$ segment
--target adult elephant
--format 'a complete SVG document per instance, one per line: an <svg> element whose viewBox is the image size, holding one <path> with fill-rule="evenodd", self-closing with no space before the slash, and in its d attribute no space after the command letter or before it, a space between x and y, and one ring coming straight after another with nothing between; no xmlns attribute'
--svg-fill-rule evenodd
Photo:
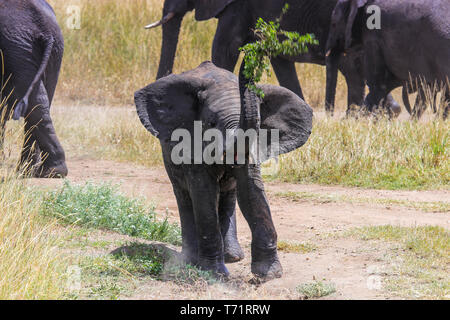
<svg viewBox="0 0 450 320"><path fill-rule="evenodd" d="M0 46L3 56L5 84L2 92L7 101L3 105L3 116L0 125L0 131L4 131L5 122L12 114L12 118L17 120L21 117L25 117L25 128L26 136L20 160L20 169L28 168L33 170L34 177L62 177L68 174L64 151L56 135L50 114L50 109L57 82L64 50L64 41L53 10L45 0L2 0L0 7Z"/></svg>
<svg viewBox="0 0 450 320"><path fill-rule="evenodd" d="M289 31L295 31L301 34L314 33L319 41L319 45L310 47L308 53L293 57L284 56L272 59L272 65L280 85L289 89L303 99L303 95L295 67L295 62L310 63L325 65L325 46L328 36L332 12L338 0L165 0L163 11L163 18L158 22L148 25L147 28L153 28L162 25L163 30L162 47L157 79L172 73L182 19L188 11L195 10L195 18L199 21L218 18L218 25L214 40L212 52L212 60L215 65L233 72L239 56L239 48L245 44L256 40L252 30L255 26L257 19L261 17L268 21L277 19L280 15L284 6L289 3L289 10L283 17L281 24L282 29ZM365 90L365 82L362 70L362 51L354 51L340 59L338 68L344 76L348 86L348 107L353 104L361 106L364 102ZM386 99L386 107L399 114L400 108L390 95ZM334 96L326 96L326 109L331 115L334 111Z"/></svg>
<svg viewBox="0 0 450 320"><path fill-rule="evenodd" d="M332 95L336 87L334 81L337 75L337 69L339 58L344 52L349 51L356 47L362 47L364 51L364 63L370 92L366 98L365 104L369 112L373 112L379 105L384 96L397 87L403 86L404 91L411 87L411 83L423 83L427 86L433 87L437 85L438 89L442 89L446 100L443 113L445 119L448 115L450 106L450 30L449 26L450 16L450 2L446 0L339 0L334 10L332 18L332 27L327 44L327 49L330 53L327 64L330 76L327 80L327 94ZM381 28L369 30L366 25L369 17L367 13L369 7L380 12ZM424 97L423 91L419 88L419 100Z"/></svg>
<svg viewBox="0 0 450 320"><path fill-rule="evenodd" d="M245 132L255 132L260 136L260 129L277 130L280 154L289 152L303 145L310 135L312 126L312 109L294 93L285 88L269 85L259 87L266 93L262 101L246 86L248 82L240 73L239 82L235 75L207 61L195 69L179 75L171 75L163 78L135 93L135 101L139 117L143 125L154 135L159 138L162 148L164 163L176 196L179 210L182 232L182 248L185 261L217 274L229 275L224 263L226 237L228 226L229 216L234 214L234 208L227 205L229 193L236 194L240 208L249 224L252 234L252 272L259 276L269 278L281 276L282 270L277 254L277 236L272 220L269 205L264 191L259 162L250 162L249 157L240 163L236 145L245 140L230 138L230 132L237 132L241 129ZM204 155L207 148L195 139L206 137L208 129L214 129L219 134L214 137L218 149L214 153L220 159L209 163L205 158L195 164L195 156ZM174 154L178 155L181 150L176 150L179 143L172 138L180 135L181 129L188 133L188 146L201 145L194 156L183 152L183 162L174 161ZM274 152L274 146L269 144L264 154L268 156ZM200 132L196 131L195 121L201 122ZM245 150L250 150L248 142ZM270 138L270 142L278 140ZM218 140L224 141L221 145ZM223 154L225 161L221 160Z"/></svg>

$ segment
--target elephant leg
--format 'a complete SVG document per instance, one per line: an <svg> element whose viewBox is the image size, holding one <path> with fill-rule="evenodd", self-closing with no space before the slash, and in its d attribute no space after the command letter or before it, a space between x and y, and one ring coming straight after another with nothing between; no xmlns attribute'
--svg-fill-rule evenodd
<svg viewBox="0 0 450 320"><path fill-rule="evenodd" d="M46 178L65 177L68 172L65 160L65 153L57 137L50 114L49 106L49 102L46 90L42 82L41 82L37 91L36 94L30 97L30 106L25 119L26 126L30 129L30 135L36 140L39 147L42 152L43 160L39 170L35 173L36 177Z"/></svg>
<svg viewBox="0 0 450 320"><path fill-rule="evenodd" d="M232 263L240 261L244 258L244 254L239 244L237 237L236 210L236 189L226 192L221 192L220 194L218 210L220 223L224 246L224 259L226 263Z"/></svg>
<svg viewBox="0 0 450 320"><path fill-rule="evenodd" d="M383 109L387 111L391 118L394 117L396 117L395 118L399 116L401 112L401 107L397 101L395 101L395 100L391 94L387 94L383 100Z"/></svg>
<svg viewBox="0 0 450 320"><path fill-rule="evenodd" d="M295 62L290 61L282 58L279 57L271 59L271 63L280 85L290 90L299 96L300 98L304 100L304 98L301 87L296 70L295 66Z"/></svg>
<svg viewBox="0 0 450 320"><path fill-rule="evenodd" d="M444 105L443 118L444 120L448 119L449 113L450 115L450 85L446 87L445 92L445 100Z"/></svg>
<svg viewBox="0 0 450 320"><path fill-rule="evenodd" d="M386 96L390 93L395 86L392 76L386 66L382 53L378 46L372 45L366 50L365 59L365 64L367 68L366 72L367 76L367 81L370 91L365 100L365 106L369 113L374 113L377 109L381 107L381 103ZM389 108L388 113L391 112Z"/></svg>
<svg viewBox="0 0 450 320"><path fill-rule="evenodd" d="M215 65L228 71L233 72L239 58L240 53L239 48L250 41L247 41L250 35L249 31L252 27L247 16L241 14L237 15L233 13L242 11L241 5L245 5L245 2L234 2L229 5L219 17L219 19L212 47L212 61Z"/></svg>
<svg viewBox="0 0 450 320"><path fill-rule="evenodd" d="M219 223L218 210L219 194L220 190L217 178L202 166L191 165L187 170L187 178L189 191L192 202L196 228L197 232L198 252L198 261L197 265L201 268L222 276L228 276L229 273L224 263L224 251L222 235Z"/></svg>
<svg viewBox="0 0 450 320"><path fill-rule="evenodd" d="M342 58L340 66L340 69L346 79L348 90L348 101L347 116L349 116L351 112L351 105L364 106L365 88L365 84L363 64L362 65L363 58L360 54L356 54L350 54ZM383 99L383 108L397 117L401 113L401 107L394 99L391 94L387 94Z"/></svg>
<svg viewBox="0 0 450 320"><path fill-rule="evenodd" d="M1 119L0 117L0 160L4 160L5 158L4 148L5 132L6 120L0 115Z"/></svg>
<svg viewBox="0 0 450 320"><path fill-rule="evenodd" d="M188 191L186 191L178 187L174 183L174 191L177 201L179 212L181 228L182 238L182 253L185 264L197 265L198 261L198 251L197 234L191 198Z"/></svg>
<svg viewBox="0 0 450 320"><path fill-rule="evenodd" d="M340 61L339 68L345 78L347 85L348 90L347 95L347 116L351 111L351 106L354 105L361 107L364 103L365 91L365 80L363 76L364 73L362 63L362 56L355 54L349 54L342 57Z"/></svg>
<svg viewBox="0 0 450 320"><path fill-rule="evenodd" d="M252 272L257 276L269 279L282 276L282 268L277 255L277 234L272 219L269 205L264 190L264 188L259 165L246 165L241 167L235 168L235 176L237 179L237 195L239 205L250 227L252 235L252 242L251 246L252 256Z"/></svg>

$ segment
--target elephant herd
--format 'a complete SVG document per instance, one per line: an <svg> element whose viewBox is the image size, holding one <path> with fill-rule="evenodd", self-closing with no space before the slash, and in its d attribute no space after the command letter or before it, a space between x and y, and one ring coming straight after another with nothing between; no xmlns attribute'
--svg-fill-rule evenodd
<svg viewBox="0 0 450 320"><path fill-rule="evenodd" d="M214 129L225 140L231 132L259 132L276 130L277 141L267 147L281 155L304 145L311 134L313 114L304 97L295 67L295 62L325 65L327 69L325 109L333 115L338 69L344 75L348 89L348 111L352 105L360 106L370 114L380 109L392 116L400 114L400 107L390 94L394 88L403 87L403 98L406 108L418 117L423 111L425 90L418 82L434 89L434 99L439 90L444 98L443 116L447 118L450 106L450 1L444 0L165 0L161 20L145 28L162 27L162 48L156 81L135 93L135 102L138 116L145 128L160 140L165 168L172 184L179 210L182 233L182 251L185 261L221 276L229 275L225 263L240 261L244 255L237 238L236 200L249 225L252 235L252 272L257 276L268 279L281 276L282 268L277 255L277 237L261 176L260 163L250 161L250 144L244 141L244 161L240 163L234 147L238 141L216 145L215 155L232 161L211 163L197 162L183 154L185 162L176 165L172 157L178 145L173 139L175 133L181 129L195 137L198 122L203 133ZM64 152L56 135L50 116L50 110L63 55L63 38L53 10L45 0L2 0L0 7L0 46L6 79L2 80L2 115L0 134L7 119L24 117L27 136L24 143L19 168L28 167L36 177L65 177L68 173ZM281 29L301 34L314 33L320 45L310 47L308 53L296 56L280 56L270 60L280 85L258 85L265 96L259 96L250 89L251 81L244 76L242 64L238 77L232 73L239 58L239 47L256 40L253 30L258 17L271 22L279 17L286 4L290 7L281 20ZM212 51L212 62L205 62L195 69L179 74L172 74L182 20L193 9L197 21L218 18L218 24ZM380 28L370 29L367 23L373 11L379 10ZM410 110L408 93L419 91L414 110ZM189 141L188 145L195 150L197 141ZM370 93L364 95L367 84Z"/></svg>

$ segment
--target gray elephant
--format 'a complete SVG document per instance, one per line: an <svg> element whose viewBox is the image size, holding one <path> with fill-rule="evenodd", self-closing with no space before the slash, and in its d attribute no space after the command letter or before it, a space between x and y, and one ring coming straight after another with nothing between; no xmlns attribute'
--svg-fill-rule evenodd
<svg viewBox="0 0 450 320"><path fill-rule="evenodd" d="M307 140L311 132L312 124L312 109L294 93L285 88L269 85L259 86L265 93L263 100L247 88L248 81L240 74L239 81L233 73L217 67L212 62L205 62L195 69L178 75L171 75L162 78L135 93L135 101L139 117L143 125L160 140L165 167L172 184L178 205L182 232L182 251L186 262L221 275L229 275L224 263L230 235L236 229L230 228L230 218L234 213L234 198L228 195L236 195L242 212L249 224L252 234L252 273L262 277L270 278L282 276L282 269L277 254L277 236L272 220L269 205L264 191L259 162L250 161L250 142L244 139L245 149L243 161L239 162L240 155L236 153L239 148L233 148L243 139L227 139L230 131L256 132L260 136L263 129L278 132L278 139L269 141L278 141L279 154L286 153L302 146ZM185 160L181 163L174 161L174 153L178 143L174 136L181 129L186 130L191 138L201 133L206 135L208 130L215 129L226 143L219 144L215 154L228 161L208 162L204 159L196 163L194 158L208 148L205 144L193 155L182 153ZM202 123L201 132L195 130L195 121ZM194 138L187 143L194 151L196 142ZM270 156L275 144L269 144L266 150L272 150L265 155Z"/></svg>
<svg viewBox="0 0 450 320"><path fill-rule="evenodd" d="M35 177L61 177L66 176L68 171L65 161L65 153L56 135L50 114L50 109L57 82L64 50L64 41L53 10L45 0L3 0L0 6L0 46L3 56L5 83L2 93L7 99L0 124L1 138L2 142L5 123L12 113L12 118L17 120L21 117L25 117L25 130L27 134L22 151L19 168L33 168ZM44 155L42 160L40 154Z"/></svg>
<svg viewBox="0 0 450 320"><path fill-rule="evenodd" d="M327 94L332 96L335 89L334 79L337 75L337 68L340 56L345 52L350 52L356 48L363 48L366 77L370 91L365 102L368 112L372 112L378 108L383 97L397 87L403 86L404 90L411 87L411 83L424 83L428 86L437 86L442 89L446 99L446 105L443 112L444 118L448 116L450 105L450 90L449 86L450 70L450 31L449 27L450 15L450 2L446 0L340 0L335 7L332 18L332 30L327 41L327 49L329 53L327 64L330 75L327 79ZM368 28L369 11L373 14L372 10L379 10L381 21L380 28ZM424 94L419 91L419 98L423 98Z"/></svg>
<svg viewBox="0 0 450 320"><path fill-rule="evenodd" d="M319 46L311 46L308 53L293 57L284 56L275 58L271 62L280 85L289 89L303 99L303 93L296 73L295 62L310 63L325 65L325 46L328 36L332 12L338 0L165 0L162 20L147 26L148 29L162 25L163 29L162 47L159 68L157 76L158 79L172 72L177 45L182 19L188 11L195 10L195 16L198 21L207 20L215 17L219 19L213 45L212 60L215 65L233 72L239 56L239 48L245 44L256 40L252 31L259 17L273 21L279 17L285 4L289 4L289 9L282 19L281 24L282 29L289 31L295 31L301 34L314 33L319 41ZM353 104L361 106L364 102L365 90L365 82L362 69L362 52L355 51L340 58L339 69L343 74L347 82L348 88L348 107ZM400 114L400 107L389 94L385 100L387 107ZM334 96L327 95L325 104L328 112L332 114L334 110Z"/></svg>

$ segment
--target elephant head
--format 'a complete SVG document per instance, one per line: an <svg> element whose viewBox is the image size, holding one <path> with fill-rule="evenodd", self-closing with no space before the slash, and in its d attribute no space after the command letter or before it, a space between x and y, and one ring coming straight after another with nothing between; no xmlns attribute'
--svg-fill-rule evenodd
<svg viewBox="0 0 450 320"><path fill-rule="evenodd" d="M361 29L354 25L359 21L357 18L363 7L367 4L368 0L339 0L336 5L332 14L330 30L326 46L326 62L327 70L326 93L326 110L334 110L334 105L335 97L338 73L338 65L341 54L353 47L356 43L357 34L353 32Z"/></svg>
<svg viewBox="0 0 450 320"><path fill-rule="evenodd" d="M241 73L239 79L232 73L217 67L210 62L205 62L195 69L178 75L169 75L138 91L135 95L135 101L139 118L147 130L160 139L163 144L170 143L173 130L181 128L186 129L194 135L194 121L201 121L203 131L214 128L222 132L224 139L227 135L226 130L247 129L277 129L279 133L279 148L280 154L289 152L303 145L307 140L311 132L312 124L312 109L296 95L287 89L271 85L260 85L265 94L262 100L248 89Z"/></svg>
<svg viewBox="0 0 450 320"><path fill-rule="evenodd" d="M195 10L195 17L197 21L201 21L211 19L218 15L231 3L236 0L165 0L163 10L163 16L161 20L145 27L148 29L157 27L162 25L163 31L161 55L157 79L172 73L173 66L177 47L179 34L182 21L187 12Z"/></svg>

